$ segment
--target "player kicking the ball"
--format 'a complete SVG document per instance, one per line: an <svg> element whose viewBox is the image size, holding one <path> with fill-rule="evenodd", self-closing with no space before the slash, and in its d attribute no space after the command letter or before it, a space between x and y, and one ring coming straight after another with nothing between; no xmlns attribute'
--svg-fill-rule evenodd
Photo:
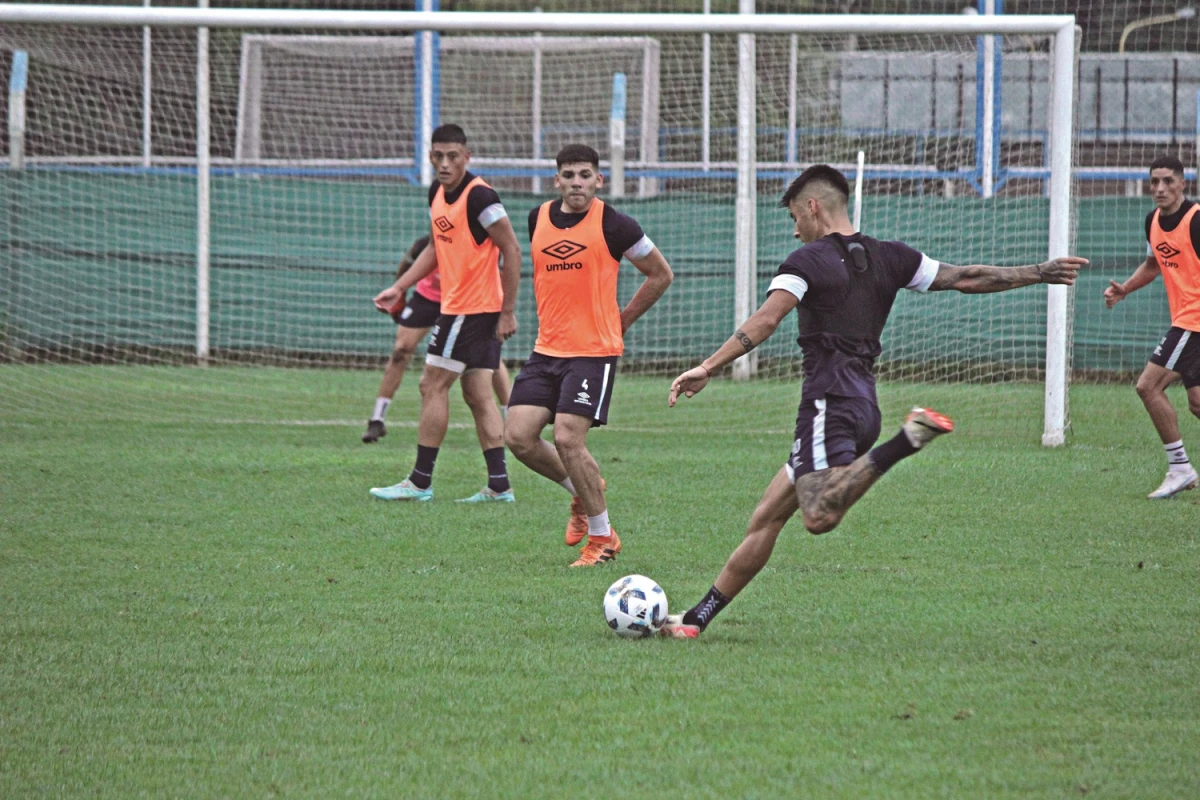
<svg viewBox="0 0 1200 800"><path fill-rule="evenodd" d="M662 633L678 638L695 638L767 563L780 530L800 510L806 529L817 535L834 529L848 511L888 469L955 427L948 418L928 409L914 408L894 437L871 449L882 427L872 366L881 351L880 338L896 295L902 288L919 292L953 290L965 293L999 292L1039 283L1073 284L1085 259L1066 257L1026 267L956 266L937 262L899 241L878 241L854 231L847 214L849 187L841 172L824 164L806 169L789 187L781 200L794 222L794 235L807 245L793 252L778 269L762 306L708 359L675 379L668 398L672 408L681 394L691 398L705 387L713 373L767 340L792 308L798 309L804 380L791 456L769 484L752 515L745 536L701 602L683 614L669 616Z"/></svg>
<svg viewBox="0 0 1200 800"><path fill-rule="evenodd" d="M586 536L588 542L572 566L591 566L614 559L622 544L609 521L600 469L585 445L589 429L605 424L625 331L661 297L674 278L670 266L636 221L594 197L603 184L597 151L585 145L569 145L557 153L555 185L562 197L535 208L528 216L539 332L532 353L513 384L505 430L505 443L516 457L534 471L562 486L574 497L564 541L573 547ZM622 255L647 277L623 310L617 303L617 280ZM553 421L554 445L541 438L542 430Z"/></svg>

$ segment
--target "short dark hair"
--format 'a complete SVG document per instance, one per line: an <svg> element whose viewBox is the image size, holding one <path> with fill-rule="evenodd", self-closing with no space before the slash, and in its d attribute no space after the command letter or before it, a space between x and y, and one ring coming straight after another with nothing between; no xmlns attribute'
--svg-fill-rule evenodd
<svg viewBox="0 0 1200 800"><path fill-rule="evenodd" d="M1150 171L1152 172L1157 169L1170 169L1182 178L1184 175L1184 168L1182 162L1178 157L1170 155L1162 155L1155 158L1150 165Z"/></svg>
<svg viewBox="0 0 1200 800"><path fill-rule="evenodd" d="M788 187L781 200L781 207L788 208L793 200L810 184L816 182L825 183L837 191L848 201L850 194L849 183L840 171L826 164L815 164L802 172Z"/></svg>
<svg viewBox="0 0 1200 800"><path fill-rule="evenodd" d="M456 144L467 145L467 138L465 133L460 126L451 123L442 125L438 127L432 132L431 139L431 144Z"/></svg>
<svg viewBox="0 0 1200 800"><path fill-rule="evenodd" d="M569 144L562 148L556 155L556 165L560 170L565 164L584 163L590 163L594 168L599 169L599 155L596 150L589 146L582 144Z"/></svg>

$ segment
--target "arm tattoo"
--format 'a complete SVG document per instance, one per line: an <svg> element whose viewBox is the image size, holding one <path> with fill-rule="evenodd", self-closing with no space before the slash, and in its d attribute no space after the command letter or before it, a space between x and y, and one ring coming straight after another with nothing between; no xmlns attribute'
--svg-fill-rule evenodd
<svg viewBox="0 0 1200 800"><path fill-rule="evenodd" d="M740 342L747 352L749 352L755 348L757 344L753 342L749 336L744 333L741 329L735 331L734 336Z"/></svg>
<svg viewBox="0 0 1200 800"><path fill-rule="evenodd" d="M971 266L966 267L942 264L930 287L930 291L937 291L953 289L965 293L987 293L998 292L1044 282L1045 278L1040 265L1017 267Z"/></svg>

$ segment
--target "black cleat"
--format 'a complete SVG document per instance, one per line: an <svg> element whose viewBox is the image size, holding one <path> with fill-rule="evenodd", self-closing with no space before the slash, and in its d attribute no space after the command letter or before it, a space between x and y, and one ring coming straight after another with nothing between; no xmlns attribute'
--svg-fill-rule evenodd
<svg viewBox="0 0 1200 800"><path fill-rule="evenodd" d="M362 437L362 443L374 443L383 437L387 435L386 428L382 420L369 420L367 428Z"/></svg>

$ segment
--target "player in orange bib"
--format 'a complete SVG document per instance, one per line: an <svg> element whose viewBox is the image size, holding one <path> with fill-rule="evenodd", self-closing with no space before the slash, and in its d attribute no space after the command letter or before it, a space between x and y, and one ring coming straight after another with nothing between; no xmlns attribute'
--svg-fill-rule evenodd
<svg viewBox="0 0 1200 800"><path fill-rule="evenodd" d="M515 306L520 274L520 248L506 212L496 192L480 178L467 171L470 155L465 134L459 126L450 124L437 127L431 138L430 159L435 169L436 181L429 190L431 241L409 270L375 298L376 307L393 308L407 290L438 268L441 282L441 307L427 351L420 387L422 397L416 463L408 478L393 486L372 488L369 494L382 500L427 501L433 498L432 477L438 452L448 427L449 389L461 375L464 397L471 409L489 477L485 489L459 502L479 503L513 502L503 448L503 419L492 397L492 374L500 365L500 343L516 332Z"/></svg>
<svg viewBox="0 0 1200 800"><path fill-rule="evenodd" d="M396 306L378 309L389 314L397 326L394 347L387 362L373 410L362 438L364 444L374 443L388 434L384 419L417 347L441 314L441 290L439 273L435 270L417 283L411 297L401 300ZM502 360L492 378L494 394L502 407L507 405L510 389L510 378ZM396 275L397 279L411 267L430 242L430 234L425 234L414 241L400 263Z"/></svg>
<svg viewBox="0 0 1200 800"><path fill-rule="evenodd" d="M1161 485L1147 496L1151 499L1167 499L1198 485L1200 476L1190 463L1183 444L1178 417L1166 393L1167 387L1180 377L1187 392L1189 408L1193 415L1200 417L1200 205L1184 196L1184 170L1181 161L1172 155L1154 159L1150 167L1150 186L1156 208L1147 215L1145 226L1149 248L1147 258L1123 284L1112 280L1104 295L1106 306L1111 308L1132 292L1151 283L1161 274L1165 285L1171 316L1171 327L1153 352L1135 387L1164 445L1169 470Z"/></svg>
<svg viewBox="0 0 1200 800"><path fill-rule="evenodd" d="M590 566L613 560L622 544L610 524L599 467L585 444L590 428L605 425L625 331L661 297L673 280L672 268L636 222L595 197L603 182L596 150L579 144L566 146L556 156L555 186L562 196L535 208L528 217L539 330L533 351L512 386L504 439L515 456L534 471L561 485L573 497L565 541L573 547L586 537L588 542L572 566ZM617 286L621 257L627 257L646 278L624 309L618 305ZM554 445L541 438L542 430L553 421Z"/></svg>

